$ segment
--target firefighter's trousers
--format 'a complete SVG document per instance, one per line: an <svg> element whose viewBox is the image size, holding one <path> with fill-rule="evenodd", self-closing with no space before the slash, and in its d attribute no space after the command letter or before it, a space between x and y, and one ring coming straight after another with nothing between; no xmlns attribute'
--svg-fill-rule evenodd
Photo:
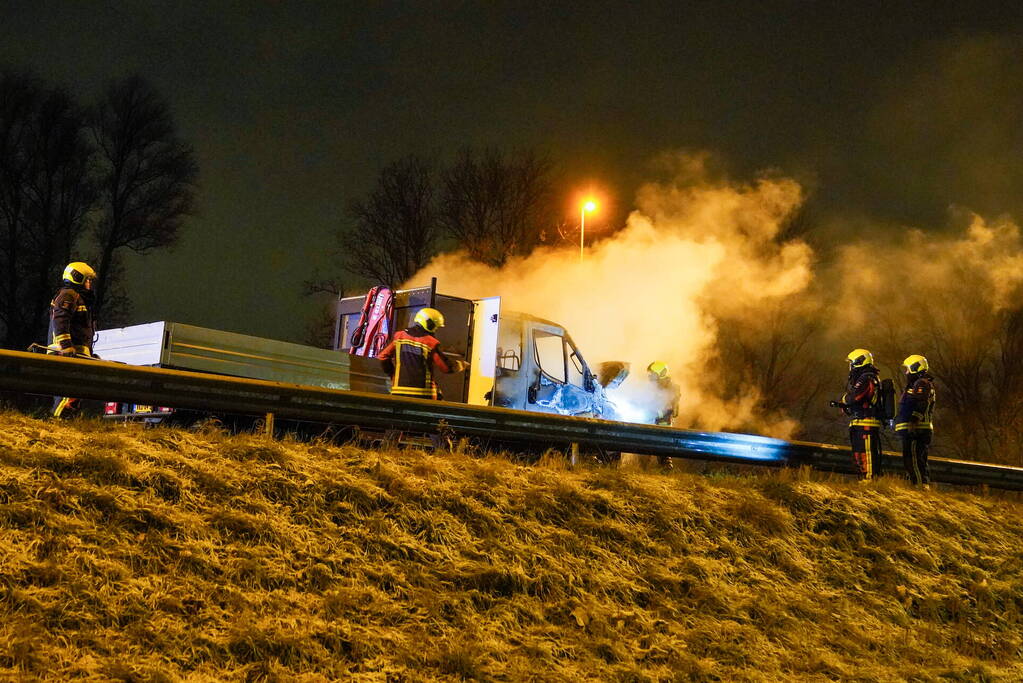
<svg viewBox="0 0 1023 683"><path fill-rule="evenodd" d="M658 463L662 470L674 470L673 463L671 456L658 456ZM671 416L662 416L656 417L654 424L662 426L671 426Z"/></svg>
<svg viewBox="0 0 1023 683"><path fill-rule="evenodd" d="M906 430L898 433L902 437L904 466L911 482L916 485L929 483L929 476L928 455L932 434L931 430Z"/></svg>
<svg viewBox="0 0 1023 683"><path fill-rule="evenodd" d="M80 411L80 399L69 397L54 396L53 409L52 413L54 417L61 418L68 418L76 416Z"/></svg>
<svg viewBox="0 0 1023 683"><path fill-rule="evenodd" d="M863 479L871 479L882 475L880 426L872 426L851 425L849 429L851 448L859 476Z"/></svg>
<svg viewBox="0 0 1023 683"><path fill-rule="evenodd" d="M80 399L70 397L54 396L52 416L59 418L70 418L80 413L81 405ZM75 346L76 355L88 357L92 357L91 348L84 346Z"/></svg>

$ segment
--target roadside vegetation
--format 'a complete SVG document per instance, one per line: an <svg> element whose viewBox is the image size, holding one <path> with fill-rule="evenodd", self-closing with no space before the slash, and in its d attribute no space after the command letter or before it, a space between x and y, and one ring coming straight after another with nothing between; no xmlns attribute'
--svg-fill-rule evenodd
<svg viewBox="0 0 1023 683"><path fill-rule="evenodd" d="M199 430L125 428L91 421L59 423L3 412L0 428L0 677L31 679L176 680L623 680L731 681L828 680L994 681L1023 679L1023 507L1011 497L912 490L894 479L862 486L793 471L753 476L648 473L588 466L569 471L555 455L529 467L498 455L385 451Z"/></svg>

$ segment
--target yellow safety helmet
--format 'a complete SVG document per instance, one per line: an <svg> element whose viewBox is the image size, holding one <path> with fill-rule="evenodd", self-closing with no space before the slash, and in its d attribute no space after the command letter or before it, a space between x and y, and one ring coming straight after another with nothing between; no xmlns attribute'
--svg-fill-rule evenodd
<svg viewBox="0 0 1023 683"><path fill-rule="evenodd" d="M873 364L873 356L870 351L862 348L857 348L850 352L846 358L849 363L851 369L858 368Z"/></svg>
<svg viewBox="0 0 1023 683"><path fill-rule="evenodd" d="M427 332L432 333L445 325L444 317L442 313L436 309L427 307L417 312L413 321L423 327Z"/></svg>
<svg viewBox="0 0 1023 683"><path fill-rule="evenodd" d="M929 369L929 364L927 360L924 356L918 354L914 354L905 359L902 366L903 371L907 374L915 374L928 371Z"/></svg>
<svg viewBox="0 0 1023 683"><path fill-rule="evenodd" d="M63 280L78 285L84 285L87 279L95 280L97 276L96 272L87 264L83 262L72 262L67 265L63 272Z"/></svg>
<svg viewBox="0 0 1023 683"><path fill-rule="evenodd" d="M667 364L662 361L654 361L648 365L647 372L652 375L657 379L664 379L668 377L669 371Z"/></svg>

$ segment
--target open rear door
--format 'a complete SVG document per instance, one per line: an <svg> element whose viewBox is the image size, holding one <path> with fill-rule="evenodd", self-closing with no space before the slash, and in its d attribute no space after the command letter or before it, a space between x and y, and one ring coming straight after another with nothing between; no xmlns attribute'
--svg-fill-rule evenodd
<svg viewBox="0 0 1023 683"><path fill-rule="evenodd" d="M467 403L475 405L492 405L496 374L499 319L500 321L500 297L491 297L474 301L474 306L469 385L467 399Z"/></svg>

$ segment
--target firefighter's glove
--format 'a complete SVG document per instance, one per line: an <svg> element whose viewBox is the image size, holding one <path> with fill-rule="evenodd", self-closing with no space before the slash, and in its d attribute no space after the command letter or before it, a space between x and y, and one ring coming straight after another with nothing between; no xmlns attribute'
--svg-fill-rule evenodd
<svg viewBox="0 0 1023 683"><path fill-rule="evenodd" d="M76 354L74 347L68 347L64 348L60 348L59 355L69 357L74 357Z"/></svg>
<svg viewBox="0 0 1023 683"><path fill-rule="evenodd" d="M456 359L454 364L455 368L454 367L455 372L459 372L464 371L468 369L470 364L466 361L458 359Z"/></svg>

